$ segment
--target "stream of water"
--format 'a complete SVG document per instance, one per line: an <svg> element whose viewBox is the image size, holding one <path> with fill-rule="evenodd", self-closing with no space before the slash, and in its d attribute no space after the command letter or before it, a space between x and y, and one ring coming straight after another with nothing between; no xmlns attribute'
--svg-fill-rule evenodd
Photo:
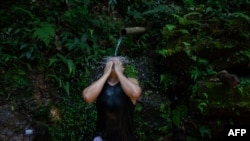
<svg viewBox="0 0 250 141"><path fill-rule="evenodd" d="M121 35L119 39L118 39L115 51L114 56L117 56L118 50L122 40L122 36Z"/></svg>

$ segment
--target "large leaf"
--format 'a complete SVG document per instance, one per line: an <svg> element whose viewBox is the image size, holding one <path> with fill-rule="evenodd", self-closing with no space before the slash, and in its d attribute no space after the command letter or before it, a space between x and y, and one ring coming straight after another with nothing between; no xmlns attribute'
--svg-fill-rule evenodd
<svg viewBox="0 0 250 141"><path fill-rule="evenodd" d="M75 73L76 67L73 61L74 60L69 59L62 55L58 54L57 55L65 64L68 68L69 74L70 74L74 75Z"/></svg>

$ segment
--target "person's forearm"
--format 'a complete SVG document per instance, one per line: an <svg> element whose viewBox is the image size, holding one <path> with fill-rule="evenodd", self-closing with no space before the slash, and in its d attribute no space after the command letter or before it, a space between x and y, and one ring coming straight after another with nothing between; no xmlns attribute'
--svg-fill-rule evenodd
<svg viewBox="0 0 250 141"><path fill-rule="evenodd" d="M129 97L133 99L137 99L140 95L141 91L141 89L139 85L140 84L137 84L131 81L126 77L125 77L123 73L117 73L118 78L121 84L123 90Z"/></svg>
<svg viewBox="0 0 250 141"><path fill-rule="evenodd" d="M100 93L108 77L108 74L104 74L103 76L93 83L83 91L83 95L82 93L84 100L88 103L92 103L94 100L95 102L95 100Z"/></svg>

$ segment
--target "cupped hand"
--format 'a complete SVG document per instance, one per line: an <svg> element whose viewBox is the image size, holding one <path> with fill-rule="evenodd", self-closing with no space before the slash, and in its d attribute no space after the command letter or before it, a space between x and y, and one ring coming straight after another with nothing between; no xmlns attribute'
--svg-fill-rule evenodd
<svg viewBox="0 0 250 141"><path fill-rule="evenodd" d="M115 60L114 59L114 64L115 72L118 73L123 73L124 71L124 67L122 63L119 59Z"/></svg>
<svg viewBox="0 0 250 141"><path fill-rule="evenodd" d="M113 65L114 65L113 61L108 61L106 64L105 68L104 69L104 74L108 74L109 75L111 73Z"/></svg>

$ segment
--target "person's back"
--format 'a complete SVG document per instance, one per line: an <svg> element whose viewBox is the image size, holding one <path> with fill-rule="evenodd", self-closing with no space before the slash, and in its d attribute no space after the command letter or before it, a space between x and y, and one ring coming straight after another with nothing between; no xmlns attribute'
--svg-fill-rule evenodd
<svg viewBox="0 0 250 141"><path fill-rule="evenodd" d="M98 114L96 126L96 131L95 136L102 136L104 140L111 141L135 141L135 136L133 132L134 130L134 124L133 120L134 114L134 105L131 101L129 97L124 93L121 87L121 85L119 82L113 86L109 85L111 84L106 83L103 88L100 95L98 96L96 104L98 112Z"/></svg>

